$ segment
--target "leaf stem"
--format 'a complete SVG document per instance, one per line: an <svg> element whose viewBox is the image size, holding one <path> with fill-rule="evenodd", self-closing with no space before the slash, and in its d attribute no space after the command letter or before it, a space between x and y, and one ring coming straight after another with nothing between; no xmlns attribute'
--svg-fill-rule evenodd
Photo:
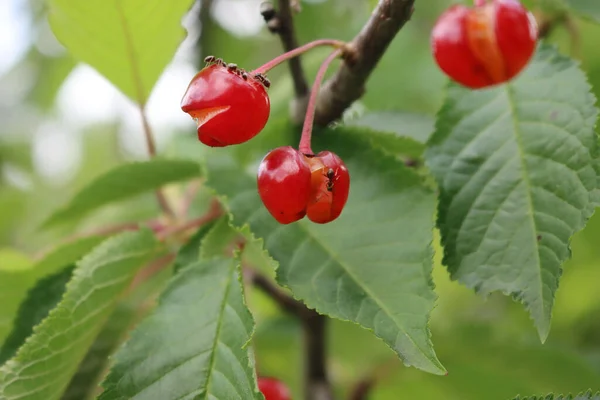
<svg viewBox="0 0 600 400"><path fill-rule="evenodd" d="M223 211L219 203L216 199L212 200L209 210L205 214L198 218L187 221L180 225L173 226L163 230L157 234L159 240L164 240L168 237L195 228L199 227L218 218L223 215Z"/></svg>
<svg viewBox="0 0 600 400"><path fill-rule="evenodd" d="M314 121L316 105L322 81L329 66L333 60L342 54L342 50L338 48L334 51L324 60L319 69L316 76L311 90L307 108L299 147L299 151L304 154L310 155L314 154L311 148L311 142L312 130Z"/></svg>
<svg viewBox="0 0 600 400"><path fill-rule="evenodd" d="M300 55L314 48L321 46L330 46L340 50L346 47L346 43L342 41L333 39L320 39L305 44L281 55L275 58L254 70L250 73L254 75L259 73L264 74L273 68L284 62Z"/></svg>
<svg viewBox="0 0 600 400"><path fill-rule="evenodd" d="M143 130L149 155L152 158L156 156L156 146L153 133L149 123L146 115L144 106L139 104L139 108L142 125ZM175 218L176 215L169 203L162 189L157 189L155 193L158 202L161 209L165 214L171 218Z"/></svg>

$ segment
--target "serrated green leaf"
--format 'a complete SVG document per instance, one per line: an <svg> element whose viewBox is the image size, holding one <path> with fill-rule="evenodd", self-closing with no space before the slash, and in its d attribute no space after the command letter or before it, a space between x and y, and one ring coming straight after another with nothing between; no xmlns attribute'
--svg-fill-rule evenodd
<svg viewBox="0 0 600 400"><path fill-rule="evenodd" d="M74 266L70 266L56 273L39 280L28 293L25 299L21 304L17 313L11 332L0 349L0 365L13 356L18 349L33 332L33 327L39 324L57 304L60 300L65 290L66 285L71 276Z"/></svg>
<svg viewBox="0 0 600 400"><path fill-rule="evenodd" d="M166 184L197 177L200 173L200 168L198 164L190 161L154 159L149 161L120 165L97 178L79 191L69 203L49 217L44 223L42 227L49 227L65 221L71 221L80 219L97 209L108 204L125 199L150 191L157 189Z"/></svg>
<svg viewBox="0 0 600 400"><path fill-rule="evenodd" d="M594 99L584 75L574 62L560 55L551 46L541 46L531 64L520 77L511 83L486 90L472 91L453 85L449 88L448 97L439 115L435 133L426 152L426 160L440 188L439 215L438 221L445 252L444 260L453 278L482 293L500 291L512 295L525 304L543 341L548 335L554 298L561 272L561 265L569 256L569 238L584 226L594 209L597 180L594 163L597 158L597 140L594 128L597 116Z"/></svg>
<svg viewBox="0 0 600 400"><path fill-rule="evenodd" d="M567 5L573 10L580 15L584 17L592 20L596 22L600 22L600 2L593 0L565 0Z"/></svg>
<svg viewBox="0 0 600 400"><path fill-rule="evenodd" d="M270 215L261 203L256 186L256 170L240 166L232 160L228 163L223 154L208 160L208 184L224 197L233 216L233 224L239 227L248 223L253 233L264 239L266 249L279 263L278 280L311 308L336 318L353 321L372 331L389 345L406 363L432 373L442 374L446 371L437 359L429 338L428 319L436 298L431 280L431 246L435 196L421 182L419 178L399 161L370 148L363 131L344 128L319 134L314 139L313 150L328 149L341 156L350 171L351 185L349 200L342 215L334 222L322 225L312 223L306 219L290 225L280 225Z"/></svg>
<svg viewBox="0 0 600 400"><path fill-rule="evenodd" d="M51 28L58 39L76 58L91 65L122 91L126 95L141 105L145 104L154 85L165 67L169 63L185 34L180 22L193 3L193 0L175 0L167 2L156 0L131 0L107 2L103 0L50 0L48 16Z"/></svg>
<svg viewBox="0 0 600 400"><path fill-rule="evenodd" d="M158 245L152 233L146 230L127 232L108 239L98 246L78 263L72 278L67 285L67 289L61 301L40 324L34 328L34 332L19 350L16 355L0 368L0 399L9 400L20 398L50 400L60 398L80 362L113 309L121 293L129 285L138 269L157 254Z"/></svg>
<svg viewBox="0 0 600 400"><path fill-rule="evenodd" d="M257 391L252 362L247 346L251 336L254 323L251 315L244 303L238 261L234 259L215 258L210 260L201 260L182 268L173 278L163 294L155 311L136 328L131 337L115 356L115 365L102 385L105 389L99 400L123 399L127 398L164 400L189 399L263 399L262 395Z"/></svg>
<svg viewBox="0 0 600 400"><path fill-rule="evenodd" d="M5 251L0 256L0 305L0 342L2 343L11 330L12 324L20 303L38 279L54 273L67 266L74 263L104 239L100 237L87 237L59 246L45 255L42 259L35 263L26 259L24 255L16 256L9 256Z"/></svg>
<svg viewBox="0 0 600 400"><path fill-rule="evenodd" d="M600 392L593 394L591 390L586 391L588 392L578 394L577 396L567 395L559 395L549 394L545 396L539 396L523 397L517 396L512 400L600 400Z"/></svg>

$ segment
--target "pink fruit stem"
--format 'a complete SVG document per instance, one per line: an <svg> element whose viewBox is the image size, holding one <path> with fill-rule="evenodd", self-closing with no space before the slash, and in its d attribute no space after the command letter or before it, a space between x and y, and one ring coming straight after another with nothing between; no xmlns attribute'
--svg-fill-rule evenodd
<svg viewBox="0 0 600 400"><path fill-rule="evenodd" d="M474 0L474 2L475 6L480 7L485 5L486 4L486 0Z"/></svg>
<svg viewBox="0 0 600 400"><path fill-rule="evenodd" d="M346 43L342 41L333 39L320 39L305 44L281 55L275 58L251 72L251 74L255 75L259 73L264 74L273 68L286 61L290 59L298 56L314 48L321 46L330 46L339 49L344 47Z"/></svg>
<svg viewBox="0 0 600 400"><path fill-rule="evenodd" d="M304 122L301 138L299 145L299 151L304 154L308 155L312 155L314 154L311 148L311 139L315 113L318 96L323 78L329 66L333 60L342 54L342 50L339 48L334 51L324 60L319 69L316 76L311 90Z"/></svg>

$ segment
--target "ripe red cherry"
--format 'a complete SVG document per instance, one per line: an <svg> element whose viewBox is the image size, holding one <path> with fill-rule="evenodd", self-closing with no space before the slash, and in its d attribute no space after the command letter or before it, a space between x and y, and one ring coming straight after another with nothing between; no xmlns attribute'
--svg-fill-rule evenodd
<svg viewBox="0 0 600 400"><path fill-rule="evenodd" d="M493 0L471 8L461 5L452 6L439 18L433 30L431 38L433 53L440 68L456 82L473 89L482 88L505 82L513 78L527 65L535 50L537 35L537 26L533 15L526 10L518 0Z"/></svg>
<svg viewBox="0 0 600 400"><path fill-rule="evenodd" d="M318 223L327 223L336 219L341 213L345 205L348 198L350 181L348 170L342 160L334 153L327 151L323 151L313 157L308 159L311 171L311 191L307 207L307 217L312 221Z"/></svg>
<svg viewBox="0 0 600 400"><path fill-rule="evenodd" d="M339 217L347 200L349 192L349 173L343 161L332 152L324 151L316 155L307 156L289 146L276 148L264 157L259 167L257 181L259 194L266 208L277 221L283 224L287 224L300 220L306 215L312 221L318 223L328 223Z"/></svg>
<svg viewBox="0 0 600 400"><path fill-rule="evenodd" d="M266 208L277 221L283 224L288 224L303 218L306 213L306 206L310 195L311 177L311 170L304 156L298 151L289 146L275 148L264 157L259 167L257 181L259 194Z"/></svg>
<svg viewBox="0 0 600 400"><path fill-rule="evenodd" d="M276 379L272 378L260 377L262 378L258 378L258 385L259 389L264 396L266 400L291 400L291 395L289 389L280 381Z"/></svg>
<svg viewBox="0 0 600 400"><path fill-rule="evenodd" d="M197 123L198 138L203 143L212 147L220 147L243 143L257 135L265 125L268 119L270 111L270 102L264 84L266 80L263 76L255 77L231 64L227 66L220 59L200 71L191 81L184 95L181 105L182 110L190 115Z"/></svg>

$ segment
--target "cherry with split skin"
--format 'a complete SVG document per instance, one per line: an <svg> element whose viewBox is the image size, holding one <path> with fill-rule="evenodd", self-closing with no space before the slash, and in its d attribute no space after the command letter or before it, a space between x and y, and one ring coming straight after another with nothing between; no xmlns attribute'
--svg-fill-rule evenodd
<svg viewBox="0 0 600 400"><path fill-rule="evenodd" d="M267 91L270 84L267 78L262 74L249 73L233 64L227 64L220 59L210 56L205 59L207 66L198 73L191 81L184 95L181 105L182 110L190 115L197 123L198 140L211 147L221 147L243 143L251 139L261 131L269 118L270 110L270 103Z"/></svg>
<svg viewBox="0 0 600 400"><path fill-rule="evenodd" d="M474 89L484 88L509 81L521 72L529 62L535 50L537 38L537 26L533 15L517 0L475 0L475 6L454 5L439 17L432 32L431 43L434 57L441 70L445 72L450 78L464 86Z"/></svg>

